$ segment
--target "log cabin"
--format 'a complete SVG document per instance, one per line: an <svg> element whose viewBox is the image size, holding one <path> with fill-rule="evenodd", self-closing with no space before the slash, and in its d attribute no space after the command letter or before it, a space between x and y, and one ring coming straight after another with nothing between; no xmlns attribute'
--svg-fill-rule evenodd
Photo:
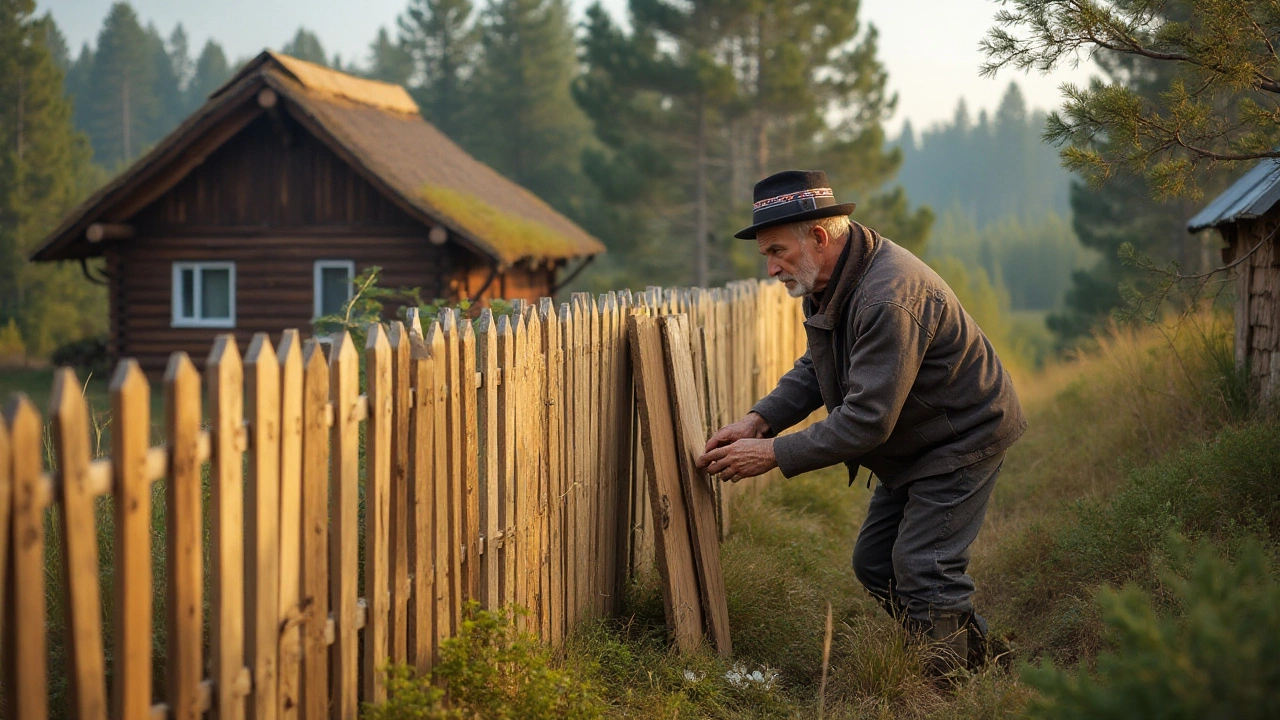
<svg viewBox="0 0 1280 720"><path fill-rule="evenodd" d="M167 137L72 212L32 255L33 262L78 261L88 277L109 286L108 348L112 358L135 357L150 376L162 372L170 352L182 350L201 363L215 335L232 331L244 348L254 332L310 328L314 318L343 308L352 294L351 279L370 266L381 266L380 287L420 287L423 299L533 299L554 295L559 271L580 268L605 249L602 243L531 193L474 158L420 116L418 107L403 87L358 78L268 50L251 61Z"/></svg>
<svg viewBox="0 0 1280 720"><path fill-rule="evenodd" d="M1252 392L1266 403L1280 400L1280 248L1277 241L1277 232L1280 228L1280 160L1264 159L1243 175L1240 179L1207 205L1188 222L1188 230L1193 233L1212 228L1219 232L1226 244L1221 259L1235 271L1236 293L1234 317L1235 331L1235 358L1237 366L1248 374Z"/></svg>

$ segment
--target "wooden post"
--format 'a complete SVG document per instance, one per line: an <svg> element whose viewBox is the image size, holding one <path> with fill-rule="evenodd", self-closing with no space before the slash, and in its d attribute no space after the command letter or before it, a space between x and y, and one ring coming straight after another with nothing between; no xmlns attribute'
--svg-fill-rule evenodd
<svg viewBox="0 0 1280 720"><path fill-rule="evenodd" d="M509 554L514 566L511 602L527 610L533 611L527 576L529 569L530 526L529 477L530 472L526 434L526 418L528 411L527 385L528 329L525 319L518 309L512 314L512 363L510 379L513 383L508 396L511 419L512 441L514 449L513 470L514 529L515 551ZM520 630L527 630L527 617L516 619Z"/></svg>
<svg viewBox="0 0 1280 720"><path fill-rule="evenodd" d="M55 373L50 412L57 455L58 480L62 490L61 504L63 567L63 587L66 606L67 677L69 681L72 718L106 720L107 710L101 615L102 611L98 569L98 550L94 509L96 499L87 482L90 459L87 406L74 372L69 368L62 368Z"/></svg>
<svg viewBox="0 0 1280 720"><path fill-rule="evenodd" d="M449 468L446 479L449 496L449 537L448 541L452 619L452 630L459 628L463 616L464 588L466 584L463 565L465 549L464 542L466 475L464 457L462 390L457 314L445 308L439 315L445 344L444 353L447 374L446 429Z"/></svg>
<svg viewBox="0 0 1280 720"><path fill-rule="evenodd" d="M482 529L480 523L481 512L480 507L481 502L479 484L478 408L476 378L477 374L475 336L471 320L458 311L458 343L460 378L462 435L463 501L464 507L462 528L465 546L464 556L466 582L463 589L465 599L479 602L483 583L479 545Z"/></svg>
<svg viewBox="0 0 1280 720"><path fill-rule="evenodd" d="M298 717L301 699L300 683L301 643L300 611L301 587L301 548L303 531L302 504L303 399L304 383L301 341L297 329L288 329L282 333L278 354L280 373L280 423L279 572L278 617L281 622L278 641L279 683L277 698L278 717L285 720Z"/></svg>
<svg viewBox="0 0 1280 720"><path fill-rule="evenodd" d="M110 386L113 413L112 452L114 488L114 576L115 592L113 634L116 640L113 652L114 682L113 713L115 717L141 717L150 712L152 695L151 659L152 608L150 481L146 472L146 458L150 445L150 388L136 362L128 358L118 365Z"/></svg>
<svg viewBox="0 0 1280 720"><path fill-rule="evenodd" d="M457 556L453 532L454 513L452 504L453 484L449 471L452 466L449 455L450 428L447 424L448 414L449 384L444 333L441 323L436 321L430 325L426 338L426 344L432 359L436 393L433 399L434 427L434 444L433 451L435 486L434 506L435 512L434 557L435 579L435 621L436 637L434 646L436 654L432 661L438 660L439 644L452 635L458 624L458 609L455 602L458 571L455 561Z"/></svg>
<svg viewBox="0 0 1280 720"><path fill-rule="evenodd" d="M561 433L562 460L563 464L561 502L563 506L563 575L564 589L562 601L566 636L575 628L577 619L576 607L577 589L577 547L578 527L576 489L577 477L576 434L579 393L577 392L575 371L578 352L574 319L568 303L562 303L559 307L557 320L560 330L563 369L561 375L564 401L563 405Z"/></svg>
<svg viewBox="0 0 1280 720"><path fill-rule="evenodd" d="M392 410L390 501L390 517L389 572L391 589L389 632L390 655L392 662L402 664L409 661L408 626L409 608L412 601L410 579L414 572L411 565L410 538L415 534L414 511L410 500L417 496L412 492L409 471L411 457L410 430L412 409L410 371L410 338L402 322L396 321L389 324L389 340L391 352Z"/></svg>
<svg viewBox="0 0 1280 720"><path fill-rule="evenodd" d="M365 436L366 475L365 480L365 560L364 567L366 614L362 676L365 702L377 704L385 701L385 670L388 658L388 642L387 629L390 597L389 564L391 470L391 452L394 391L392 383L391 350L386 331L380 323L369 325L365 351L366 365L368 421Z"/></svg>
<svg viewBox="0 0 1280 720"><path fill-rule="evenodd" d="M359 391L358 355L350 336L344 332L334 335L330 361L330 396L333 407L333 424L331 429L330 518L330 605L335 625L334 642L331 648L332 688L331 706L333 720L356 720L358 708L358 653L356 621L357 608L358 536L358 490L359 476L357 407Z"/></svg>
<svg viewBox="0 0 1280 720"><path fill-rule="evenodd" d="M549 565L546 554L548 525L547 467L544 449L545 394L545 358L542 346L543 338L541 325L536 308L527 305L525 311L527 339L525 364L527 368L525 383L526 412L522 420L526 427L526 447L531 469L529 493L531 516L528 581L533 613L530 617L530 631L545 639L549 634L548 608L545 595Z"/></svg>
<svg viewBox="0 0 1280 720"><path fill-rule="evenodd" d="M201 720L200 683L204 675L202 655L203 573L202 464L198 456L201 413L200 376L186 353L178 352L170 357L164 379L168 460L166 491L166 596L167 674L166 703L174 720Z"/></svg>
<svg viewBox="0 0 1280 720"><path fill-rule="evenodd" d="M210 511L213 576L211 583L211 652L214 687L219 720L238 720L245 716L244 694L240 679L244 666L244 631L245 625L243 587L244 568L243 493L242 455L246 442L243 424L243 367L234 335L224 334L217 337L206 364L208 380L208 405L212 430L212 461L210 473Z"/></svg>
<svg viewBox="0 0 1280 720"><path fill-rule="evenodd" d="M9 427L11 468L12 496L11 575L6 589L8 610L6 645L9 704L15 718L39 720L47 717L47 653L45 596L44 509L41 497L41 442L42 422L39 414L25 394L17 394L6 407L5 418Z"/></svg>
<svg viewBox="0 0 1280 720"><path fill-rule="evenodd" d="M563 575L563 456L561 452L561 432L563 420L562 366L563 360L561 332L551 298L540 298L538 311L543 330L544 360L544 452L547 470L547 585L543 594L546 609L547 639L554 648L562 644L565 632L564 622Z"/></svg>
<svg viewBox="0 0 1280 720"><path fill-rule="evenodd" d="M278 708L279 592L280 449L279 444L280 404L278 359L266 333L255 333L246 354L245 363L248 379L246 397L250 419L251 440L246 505L248 555L246 559L246 609L249 620L247 644L247 657L254 681L249 716L258 720L275 719Z"/></svg>
<svg viewBox="0 0 1280 720"><path fill-rule="evenodd" d="M479 394L479 430L480 525L484 538L484 552L480 559L483 578L481 600L484 609L493 610L499 608L499 559L498 426L498 380L497 334L491 309L485 308L481 313L477 337L480 370L483 379Z"/></svg>
<svg viewBox="0 0 1280 720"><path fill-rule="evenodd" d="M502 533L501 551L496 555L500 560L499 584L500 606L515 602L517 536L515 511L516 437L515 431L517 402L518 371L514 356L514 342L512 324L515 315L498 317L496 339L496 362L502 381L497 390L497 444L498 466L497 477L499 500L499 527Z"/></svg>
<svg viewBox="0 0 1280 720"><path fill-rule="evenodd" d="M303 352L302 437L302 460L301 509L302 519L300 581L300 607L304 608L302 627L301 716L307 720L326 718L329 713L329 690L328 645L325 632L329 616L329 483L330 463L329 440L330 407L328 402L330 379L329 368L321 344L313 339L307 341Z"/></svg>
<svg viewBox="0 0 1280 720"><path fill-rule="evenodd" d="M436 633L435 539L439 536L436 528L435 415L437 392L434 370L435 363L415 322L410 331L413 406L410 422L410 442L411 448L409 498L413 521L412 529L408 534L408 548L413 579L408 632L409 661L420 674L425 674L432 667Z"/></svg>
<svg viewBox="0 0 1280 720"><path fill-rule="evenodd" d="M13 638L14 621L9 614L12 610L14 600L11 596L16 584L11 577L12 570L9 564L12 511L14 499L14 460L8 424L4 413L0 413L0 682L6 687L18 687L14 669L16 662L16 644ZM0 700L0 712L7 717L18 717L14 692L7 692Z"/></svg>

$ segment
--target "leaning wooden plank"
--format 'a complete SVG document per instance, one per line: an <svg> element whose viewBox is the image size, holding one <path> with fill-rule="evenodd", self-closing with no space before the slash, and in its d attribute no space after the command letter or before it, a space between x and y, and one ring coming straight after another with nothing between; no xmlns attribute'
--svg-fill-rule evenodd
<svg viewBox="0 0 1280 720"><path fill-rule="evenodd" d="M496 609L500 604L498 593L500 567L499 563L498 534L499 523L498 500L498 380L497 333L491 309L485 308L479 317L477 336L478 366L482 376L482 383L478 396L478 444L479 456L480 528L484 538L484 551L480 559L482 582L481 604L486 609Z"/></svg>
<svg viewBox="0 0 1280 720"><path fill-rule="evenodd" d="M563 537L563 462L561 433L563 420L562 365L563 360L561 332L551 298L540 298L539 317L542 323L545 367L544 451L547 470L547 497L548 505L547 528L548 580L544 595L547 610L546 619L548 634L546 638L555 648L560 646L565 635L563 590L564 586Z"/></svg>
<svg viewBox="0 0 1280 720"><path fill-rule="evenodd" d="M300 579L300 607L305 608L302 621L301 717L308 719L328 717L329 691L328 645L325 632L329 614L329 445L329 398L330 373L321 344L313 339L307 341L303 354L302 459L301 509L302 519Z"/></svg>
<svg viewBox="0 0 1280 720"><path fill-rule="evenodd" d="M392 384L391 350L386 331L379 322L369 325L365 351L368 417L365 435L365 453L366 465L364 514L365 548L364 577L366 608L362 670L364 701L377 704L386 701L385 675L388 658L388 642L387 629L390 596L389 565L392 421L394 396Z"/></svg>
<svg viewBox="0 0 1280 720"><path fill-rule="evenodd" d="M200 376L186 353L178 352L170 357L165 376L166 431L169 459L166 486L166 598L167 674L166 703L174 720L198 720L201 716L199 684L203 678L202 645L203 585L202 464L197 454L201 421ZM92 568L97 571L96 556Z"/></svg>
<svg viewBox="0 0 1280 720"><path fill-rule="evenodd" d="M514 567L511 602L524 609L532 610L527 579L528 567L528 549L532 543L529 535L530 519L530 507L528 494L530 469L528 459L525 416L528 411L528 400L526 396L528 346L527 339L528 325L518 310L513 314L512 335L512 370L510 378L512 385L509 399L512 403L512 437L515 448L513 471L514 522L515 552L510 554ZM516 619L519 627L525 631L527 616Z"/></svg>
<svg viewBox="0 0 1280 720"><path fill-rule="evenodd" d="M355 413L358 402L359 382L358 354L349 335L344 332L334 335L330 361L330 396L332 405L330 496L331 500L330 539L330 606L335 624L334 641L330 653L332 674L332 717L336 720L355 720L358 709L358 648L356 621L357 603L358 544L359 422Z"/></svg>
<svg viewBox="0 0 1280 720"><path fill-rule="evenodd" d="M482 531L480 525L479 455L478 436L475 334L472 323L466 315L459 312L457 316L459 327L459 357L462 429L463 507L462 525L466 582L463 588L465 600L478 601L481 595L482 577L479 547L479 542Z"/></svg>
<svg viewBox="0 0 1280 720"><path fill-rule="evenodd" d="M392 406L392 425L391 446L389 574L390 578L390 617L388 628L391 662L402 664L408 661L408 620L410 601L411 554L409 550L410 537L413 533L413 515L409 473L410 457L410 416L412 411L410 373L410 336L400 321L389 323L389 341L391 350Z"/></svg>
<svg viewBox="0 0 1280 720"><path fill-rule="evenodd" d="M267 333L255 333L245 357L247 411L251 419L246 504L246 540L248 547L246 562L246 610L249 620L246 654L253 678L253 692L250 699L249 716L257 720L276 718L278 685L279 584L279 412L279 363Z"/></svg>
<svg viewBox="0 0 1280 720"><path fill-rule="evenodd" d="M629 332L640 414L641 438L645 451L653 516L657 524L654 534L657 567L661 578L666 616L678 647L683 651L691 651L700 644L704 627L686 509L679 472L674 420L669 401L661 335L657 319L633 315L629 320Z"/></svg>
<svg viewBox="0 0 1280 720"><path fill-rule="evenodd" d="M714 488L708 475L695 464L705 445L705 427L689 349L686 316L677 315L662 318L663 347L673 414L676 420L676 438L677 462L690 516L694 553L705 620L710 639L722 657L730 657L731 649L727 604L720 560L719 533L716 521L716 504Z"/></svg>
<svg viewBox="0 0 1280 720"><path fill-rule="evenodd" d="M244 573L242 455L246 441L243 425L243 369L239 352L233 334L218 335L206 364L208 381L208 406L213 431L210 482L211 561L213 577L211 583L211 662L218 718L222 720L243 718L245 714L244 695L240 686L240 676L244 666L244 611L243 578Z"/></svg>
<svg viewBox="0 0 1280 720"><path fill-rule="evenodd" d="M151 653L152 605L150 481L145 472L150 432L150 388L136 361L127 358L118 365L110 386L113 423L112 442L114 527L114 581L113 716L123 718L141 717L150 712L152 693Z"/></svg>
<svg viewBox="0 0 1280 720"><path fill-rule="evenodd" d="M12 694L9 702L15 718L41 720L47 717L47 653L45 591L44 510L41 497L41 441L42 423L39 413L24 394L17 394L8 405L4 416L10 431L12 498L11 573L6 591L9 616L6 641L9 664L6 673L10 682L5 694Z"/></svg>
<svg viewBox="0 0 1280 720"><path fill-rule="evenodd" d="M575 435L578 394L575 374L577 351L574 319L568 303L561 303L558 310L558 324L560 328L563 367L561 376L563 385L564 409L562 413L561 440L563 470L562 477L562 489L560 501L563 506L563 576L564 588L561 602L564 609L565 634L569 634L575 626L577 617L574 604L577 590L576 561L577 550L576 483L576 439Z"/></svg>
<svg viewBox="0 0 1280 720"><path fill-rule="evenodd" d="M63 585L66 609L67 661L71 715L75 718L107 718L107 708L99 580L97 533L94 511L95 497L87 482L90 459L87 405L74 372L69 367L56 371L50 407L54 443L57 454L58 479L62 492L60 507L63 560Z"/></svg>
<svg viewBox="0 0 1280 720"><path fill-rule="evenodd" d="M543 455L541 425L543 417L542 387L543 357L541 349L541 324L534 308L526 306L524 313L526 340L524 384L525 410L521 418L524 429L523 443L530 472L526 476L526 489L529 511L528 542L526 546L526 572L527 594L530 602L529 631L536 634L540 633L546 609L543 598L543 582L546 508L545 485L546 469Z"/></svg>
<svg viewBox="0 0 1280 720"><path fill-rule="evenodd" d="M412 509L413 524L407 538L413 586L411 597L408 634L409 661L419 674L425 674L432 667L435 642L435 511L435 417L436 395L434 361L421 335L410 333L411 371L413 387L413 406L410 421L410 472L409 503Z"/></svg>

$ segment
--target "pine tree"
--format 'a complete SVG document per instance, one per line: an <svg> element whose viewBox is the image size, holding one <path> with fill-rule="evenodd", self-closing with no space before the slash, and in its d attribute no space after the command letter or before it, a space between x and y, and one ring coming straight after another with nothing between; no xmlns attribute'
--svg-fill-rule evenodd
<svg viewBox="0 0 1280 720"><path fill-rule="evenodd" d="M155 128L160 110L154 87L157 69L153 40L139 23L136 13L128 3L116 2L111 8L99 33L83 101L79 103L85 110L86 125L98 162L109 168L115 168L134 158L146 144Z"/></svg>
<svg viewBox="0 0 1280 720"><path fill-rule="evenodd" d="M589 130L585 117L573 102L569 87L577 72L576 51L567 0L492 0L479 19L480 46L473 72L470 108L472 134L463 137L463 145L475 156L527 188L562 212L576 216L584 186L579 161Z"/></svg>
<svg viewBox="0 0 1280 720"><path fill-rule="evenodd" d="M182 79L179 74L181 61L171 56L165 40L154 24L148 24L146 30L151 57L151 61L155 67L152 91L156 100L156 113L142 140L142 145L139 149L139 154L165 136L185 118L184 98L181 89ZM185 34L183 34L183 49L185 52Z"/></svg>
<svg viewBox="0 0 1280 720"><path fill-rule="evenodd" d="M281 48L281 52L301 60L314 63L323 66L329 66L330 62L326 55L322 44L317 35L303 27L299 27L292 39L285 43Z"/></svg>
<svg viewBox="0 0 1280 720"><path fill-rule="evenodd" d="M188 113L203 104L212 93L229 79L232 74L222 47L211 39L206 42L195 64L192 77L186 89L186 105Z"/></svg>
<svg viewBox="0 0 1280 720"><path fill-rule="evenodd" d="M380 27L376 38L370 46L370 62L366 74L369 78L404 86L408 85L413 75L413 57L402 41L393 40L385 27Z"/></svg>
<svg viewBox="0 0 1280 720"><path fill-rule="evenodd" d="M455 141L463 142L468 128L467 109L469 105L467 84L473 69L478 39L472 23L473 6L470 0L410 0L408 7L398 20L401 44L411 55L414 65L414 75L421 79L411 90L420 106L423 116Z"/></svg>
<svg viewBox="0 0 1280 720"><path fill-rule="evenodd" d="M81 196L90 152L85 137L74 130L71 121L71 106L63 91L63 74L46 42L55 31L51 17L34 18L34 0L0 0L0 326L16 318L28 351L43 355L57 344L104 327L101 290L85 283L77 268L37 266L26 261L30 252Z"/></svg>

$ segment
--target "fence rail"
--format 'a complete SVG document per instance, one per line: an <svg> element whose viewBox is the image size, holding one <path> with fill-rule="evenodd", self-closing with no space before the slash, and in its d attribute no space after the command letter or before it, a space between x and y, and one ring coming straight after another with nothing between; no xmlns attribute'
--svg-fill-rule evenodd
<svg viewBox="0 0 1280 720"><path fill-rule="evenodd" d="M110 456L91 458L88 407L72 370L57 371L47 426L28 397L14 396L0 421L0 677L3 717L143 718L356 718L358 703L384 700L387 662L405 663L425 672L439 659L440 644L457 630L467 600L490 609L513 603L530 609L518 623L556 645L581 621L615 612L627 578L654 558L653 515L637 428L625 322L630 314L688 314L696 379L710 430L743 415L805 349L799 307L776 283L745 281L719 288L574 295L569 303L518 303L510 317L483 311L475 324L449 309L423 329L418 318L370 327L362 350L344 333L324 344L287 330L274 345L266 334L256 334L243 355L230 334L214 342L202 376L184 352L172 355L164 377L164 445L151 446L150 387L135 361L122 360L111 381ZM760 485L758 479L718 487L721 531L728 532L730 496Z"/></svg>

